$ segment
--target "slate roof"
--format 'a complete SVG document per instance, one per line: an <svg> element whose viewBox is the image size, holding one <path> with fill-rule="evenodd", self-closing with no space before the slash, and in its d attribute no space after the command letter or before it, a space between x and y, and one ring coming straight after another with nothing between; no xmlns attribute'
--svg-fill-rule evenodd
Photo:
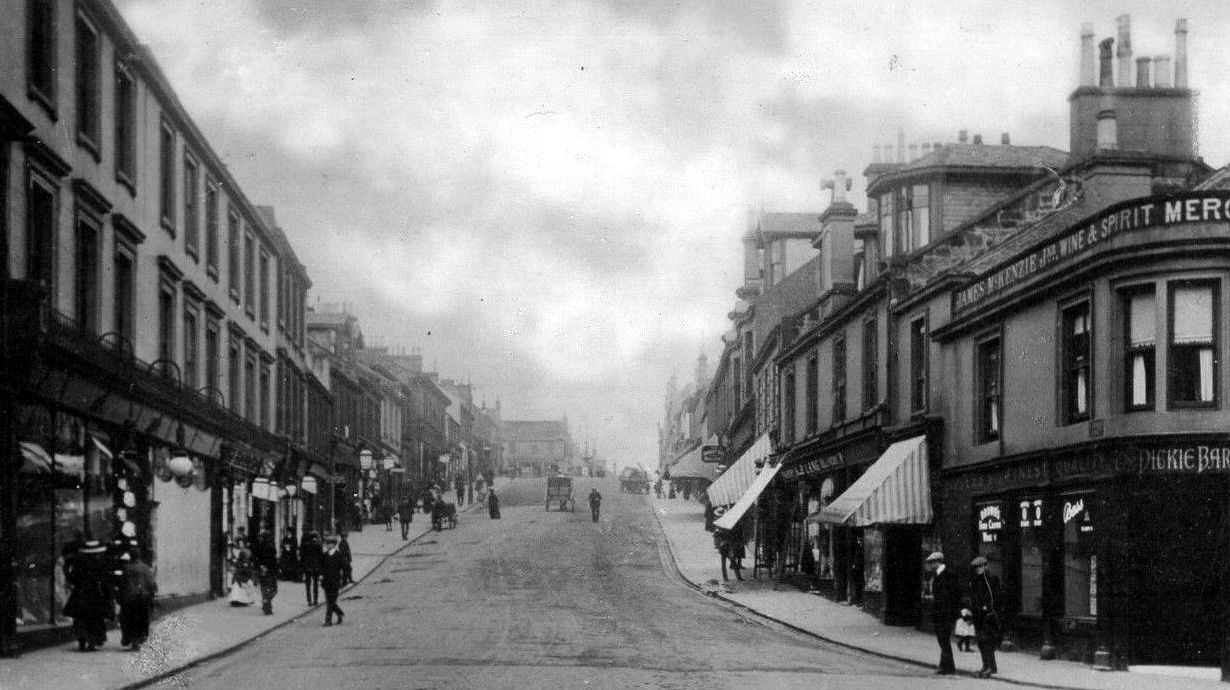
<svg viewBox="0 0 1230 690"><path fill-rule="evenodd" d="M891 174L906 172L934 167L1014 168L1045 167L1059 169L1066 165L1070 156L1065 152L1048 146L1029 146L966 144L945 144L935 151L895 168Z"/></svg>
<svg viewBox="0 0 1230 690"><path fill-rule="evenodd" d="M771 212L761 214L759 218L759 232L766 235L789 234L807 234L818 237L821 229L818 213Z"/></svg>

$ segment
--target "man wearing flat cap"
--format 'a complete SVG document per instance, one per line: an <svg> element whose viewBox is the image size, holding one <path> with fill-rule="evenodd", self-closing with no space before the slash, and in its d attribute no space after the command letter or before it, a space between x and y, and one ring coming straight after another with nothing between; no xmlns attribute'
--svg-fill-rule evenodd
<svg viewBox="0 0 1230 690"><path fill-rule="evenodd" d="M325 626L332 626L335 613L338 625L342 623L344 614L337 603L347 566L346 560L339 547L339 537L335 534L329 534L325 536L325 547L321 558L322 564L321 585L326 597L326 609Z"/></svg>
<svg viewBox="0 0 1230 690"><path fill-rule="evenodd" d="M948 675L956 672L951 642L951 636L956 622L960 616L961 602L961 594L960 587L954 574L945 567L943 554L935 551L926 560L926 568L932 575L932 591L933 597L932 618L936 636L941 652L941 657L936 673L942 675Z"/></svg>
<svg viewBox="0 0 1230 690"><path fill-rule="evenodd" d="M1001 582L995 575L987 572L988 560L981 555L971 561L972 574L970 584L970 594L971 606L974 618L976 640L982 660L982 668L978 673L979 677L985 678L998 672L996 663L995 652L1002 639L1002 630L1003 600Z"/></svg>

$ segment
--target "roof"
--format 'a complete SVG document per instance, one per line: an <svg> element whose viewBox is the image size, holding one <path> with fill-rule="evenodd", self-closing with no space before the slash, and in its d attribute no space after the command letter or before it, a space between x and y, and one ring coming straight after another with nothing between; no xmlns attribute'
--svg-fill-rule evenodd
<svg viewBox="0 0 1230 690"><path fill-rule="evenodd" d="M320 312L312 310L307 310L306 315L306 321L309 326L344 326L348 319L352 317L348 314L340 312Z"/></svg>
<svg viewBox="0 0 1230 690"><path fill-rule="evenodd" d="M1199 190L1207 190L1230 189L1230 164L1220 169L1196 187Z"/></svg>
<svg viewBox="0 0 1230 690"><path fill-rule="evenodd" d="M557 439L567 439L567 430L564 422L558 420L524 421L504 420L502 424L502 435L504 440L519 441Z"/></svg>
<svg viewBox="0 0 1230 690"><path fill-rule="evenodd" d="M1066 152L1050 147L1042 146L987 145L981 144L946 144L933 152L902 165L894 170L892 174L896 174L935 167L1011 168L1026 168L1039 167L1060 168L1066 164L1069 157Z"/></svg>
<svg viewBox="0 0 1230 690"><path fill-rule="evenodd" d="M818 236L821 230L821 225L819 219L819 213L788 213L775 212L771 213L762 213L758 220L758 230L761 235L807 235Z"/></svg>

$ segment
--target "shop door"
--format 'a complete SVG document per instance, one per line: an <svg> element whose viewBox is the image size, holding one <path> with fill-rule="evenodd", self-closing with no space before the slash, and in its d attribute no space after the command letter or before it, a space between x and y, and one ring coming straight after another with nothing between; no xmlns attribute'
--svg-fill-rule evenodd
<svg viewBox="0 0 1230 690"><path fill-rule="evenodd" d="M1131 594L1127 617L1130 622L1130 664L1171 664L1218 666L1223 625L1218 614L1220 583L1218 543L1222 540L1222 506L1219 498L1211 494L1186 493L1180 501L1173 500L1177 493L1154 488L1147 494L1137 494L1132 535L1133 543L1129 590Z"/></svg>

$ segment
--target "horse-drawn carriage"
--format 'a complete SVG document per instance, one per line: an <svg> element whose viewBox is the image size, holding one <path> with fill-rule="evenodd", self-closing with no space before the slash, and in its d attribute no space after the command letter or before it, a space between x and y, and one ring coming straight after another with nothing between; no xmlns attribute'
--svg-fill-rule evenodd
<svg viewBox="0 0 1230 690"><path fill-rule="evenodd" d="M560 511L568 510L575 513L575 501L573 493L572 478L567 476L548 477L545 504L545 509L550 512L552 505L556 505Z"/></svg>
<svg viewBox="0 0 1230 690"><path fill-rule="evenodd" d="M621 472L620 479L620 491L626 493L648 493L650 489L650 484L648 475L643 469L632 467L627 467Z"/></svg>

